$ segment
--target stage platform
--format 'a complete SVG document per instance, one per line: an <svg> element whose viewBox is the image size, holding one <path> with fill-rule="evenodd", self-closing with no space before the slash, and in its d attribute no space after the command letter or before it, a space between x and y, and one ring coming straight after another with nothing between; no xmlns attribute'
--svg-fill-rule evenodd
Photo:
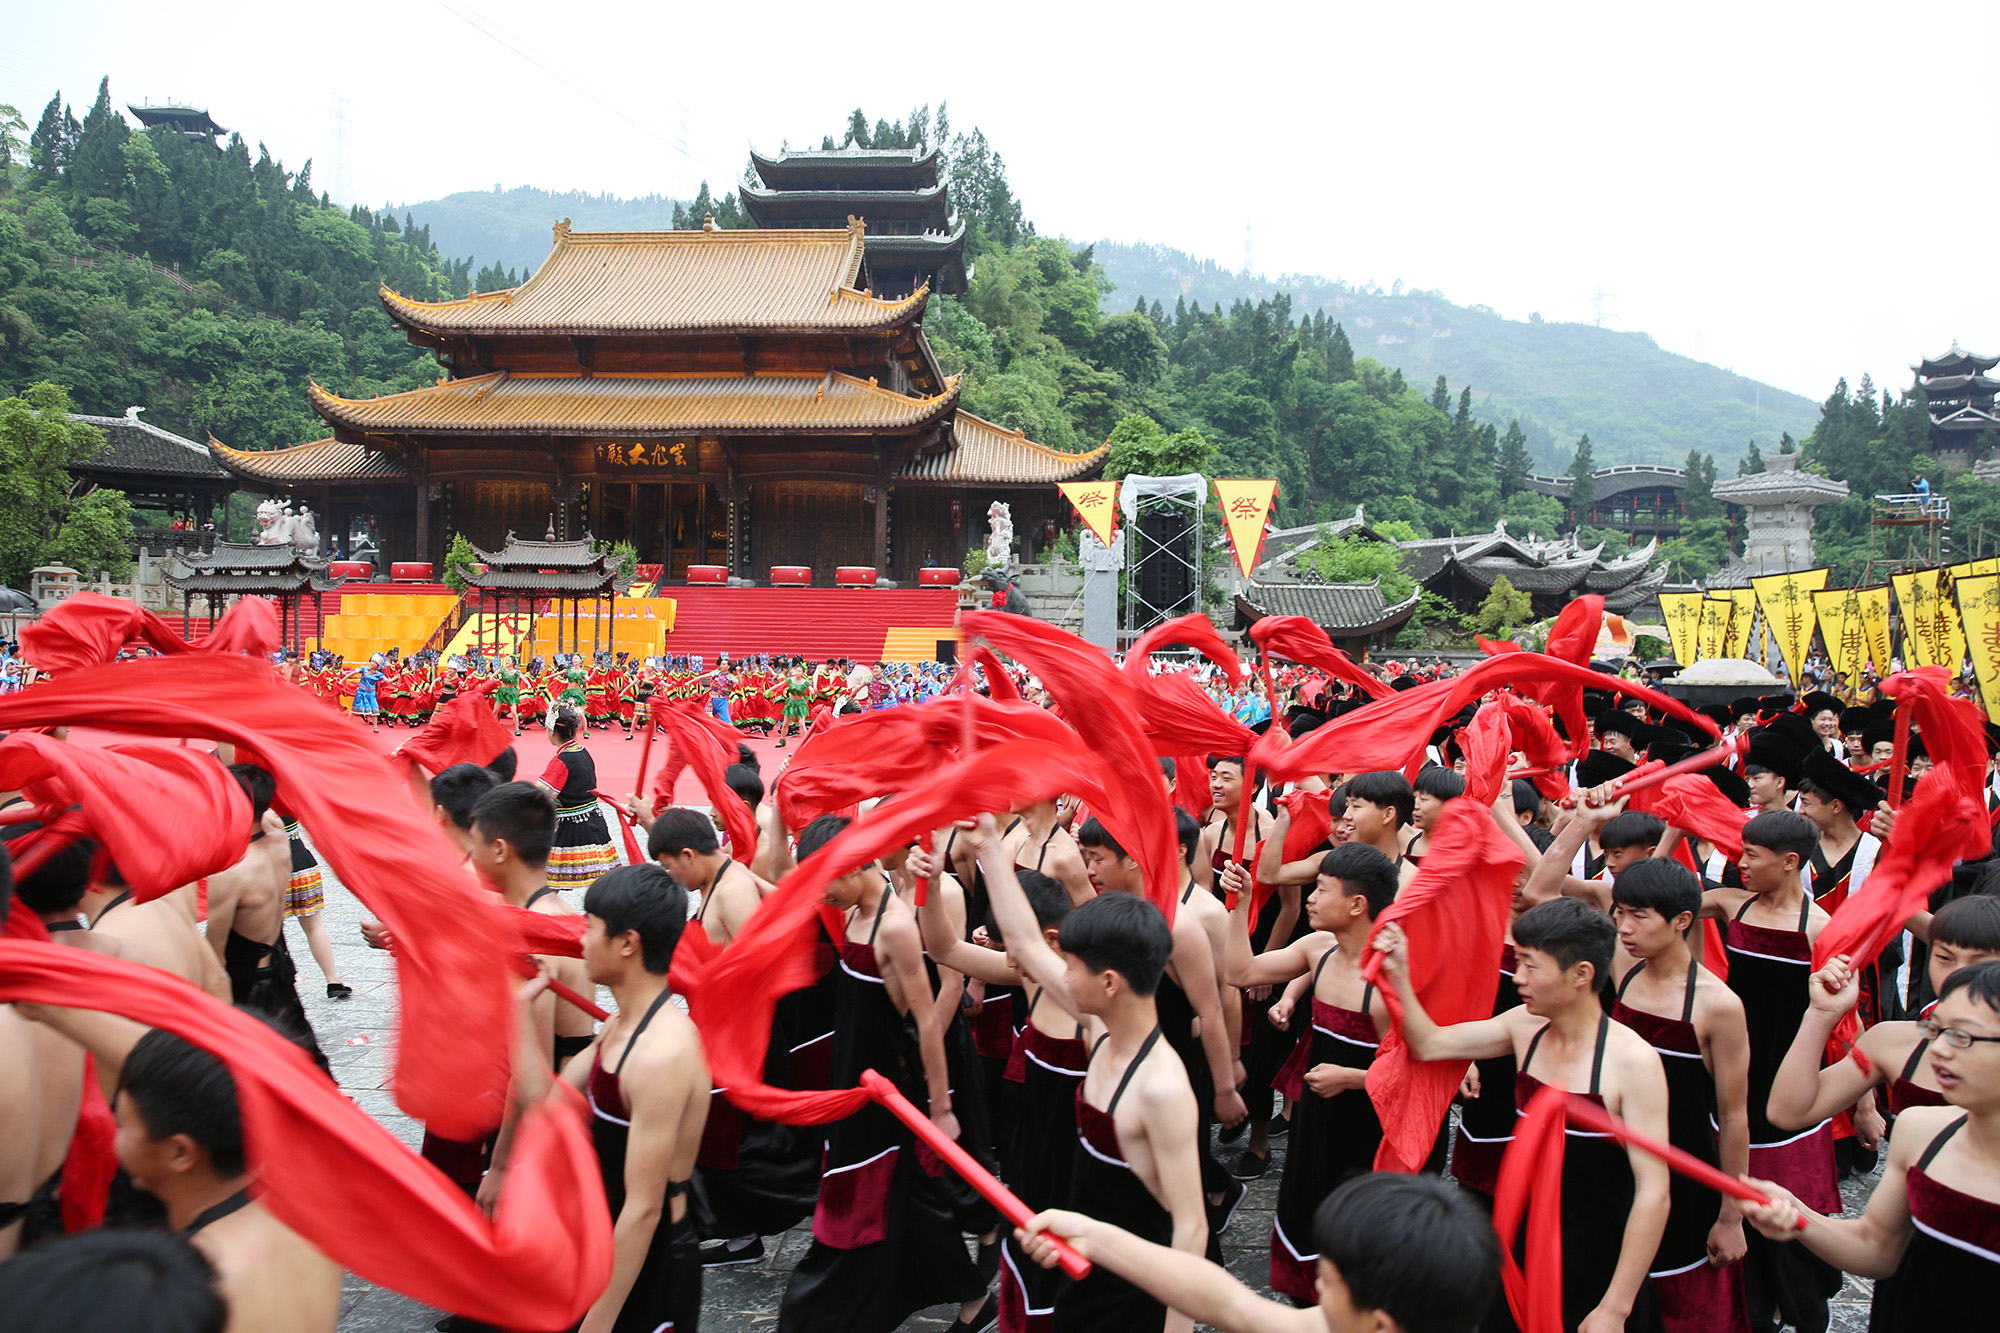
<svg viewBox="0 0 2000 1333"><path fill-rule="evenodd" d="M938 640L955 640L958 599L955 589L750 588L674 586L659 591L677 602L674 630L666 636L664 651L671 655L699 654L712 665L725 650L734 660L761 653L801 656L816 662L841 657L870 662L878 660L922 661L936 658Z"/></svg>

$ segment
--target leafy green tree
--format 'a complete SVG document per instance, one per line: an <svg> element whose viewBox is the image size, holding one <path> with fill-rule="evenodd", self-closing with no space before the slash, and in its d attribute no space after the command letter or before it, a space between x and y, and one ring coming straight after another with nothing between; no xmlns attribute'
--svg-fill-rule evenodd
<svg viewBox="0 0 2000 1333"><path fill-rule="evenodd" d="M472 587L465 577L464 571L471 570L477 562L477 555L468 537L463 532L453 531L445 556L441 581L455 592L463 593Z"/></svg>
<svg viewBox="0 0 2000 1333"><path fill-rule="evenodd" d="M31 569L45 563L65 563L88 575L105 570L122 576L129 567L133 531L125 498L121 492L86 492L67 469L104 447L103 431L69 419L70 400L61 385L37 382L20 395L0 402L0 582L24 588Z"/></svg>
<svg viewBox="0 0 2000 1333"><path fill-rule="evenodd" d="M1746 476L1766 471L1766 466L1756 442L1752 439L1749 443L1744 459L1738 464L1737 476Z"/></svg>
<svg viewBox="0 0 2000 1333"><path fill-rule="evenodd" d="M27 127L19 111L14 106L0 103L0 195L12 190L17 166L24 164L28 150Z"/></svg>
<svg viewBox="0 0 2000 1333"><path fill-rule="evenodd" d="M1314 544L1299 554L1296 563L1300 570L1316 574L1327 583L1366 583L1379 580L1384 597L1392 603L1399 602L1408 596L1415 584L1401 568L1401 550L1394 545L1358 537L1333 538L1330 529L1322 524Z"/></svg>
<svg viewBox="0 0 2000 1333"><path fill-rule="evenodd" d="M1167 345L1150 316L1134 312L1105 319L1097 329L1095 347L1097 358L1107 369L1117 372L1128 384L1143 387L1155 385L1167 371L1169 364Z"/></svg>
<svg viewBox="0 0 2000 1333"><path fill-rule="evenodd" d="M1684 468L1686 484L1680 499L1685 517L1691 521L1718 515L1721 511L1721 504L1713 496L1713 458L1690 449Z"/></svg>
<svg viewBox="0 0 2000 1333"><path fill-rule="evenodd" d="M1531 598L1527 593L1517 590L1505 576L1500 576L1495 582L1473 617L1478 630L1489 638L1502 639L1510 637L1517 628L1530 624L1534 618Z"/></svg>
<svg viewBox="0 0 2000 1333"><path fill-rule="evenodd" d="M1597 496L1596 488L1595 465L1588 434L1584 433L1578 440L1567 475L1570 483L1568 502L1569 513L1573 522L1580 521L1589 514Z"/></svg>
<svg viewBox="0 0 2000 1333"><path fill-rule="evenodd" d="M47 187L59 183L67 166L76 135L80 130L72 116L67 114L59 93L45 108L30 138L30 168L36 180Z"/></svg>
<svg viewBox="0 0 2000 1333"><path fill-rule="evenodd" d="M1146 417L1134 414L1122 418L1110 433L1107 442L1110 446L1104 476L1116 481L1128 475L1171 476L1193 473L1209 475L1215 451L1214 444L1198 430L1186 429L1170 435L1156 422Z"/></svg>
<svg viewBox="0 0 2000 1333"><path fill-rule="evenodd" d="M1526 439L1517 416L1510 421L1506 432L1499 442L1497 466L1500 496L1504 499L1526 489L1532 470L1532 463L1526 447Z"/></svg>
<svg viewBox="0 0 2000 1333"><path fill-rule="evenodd" d="M117 199L122 196L125 171L124 145L131 132L122 116L111 104L107 77L101 81L95 102L85 119L69 160L65 178L73 195L80 199L96 198Z"/></svg>

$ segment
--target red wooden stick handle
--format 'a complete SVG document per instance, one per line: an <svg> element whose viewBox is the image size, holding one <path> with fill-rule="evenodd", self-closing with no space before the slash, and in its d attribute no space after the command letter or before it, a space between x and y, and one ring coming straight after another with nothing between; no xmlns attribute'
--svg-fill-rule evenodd
<svg viewBox="0 0 2000 1333"><path fill-rule="evenodd" d="M571 988L550 976L548 980L548 990L558 998L569 1003L597 1021L608 1021L610 1014ZM539 972L532 959L524 955L514 955L513 966L517 974L525 978L533 977Z"/></svg>
<svg viewBox="0 0 2000 1333"><path fill-rule="evenodd" d="M914 891L915 905L920 908L927 905L929 880L928 876L914 878ZM926 833L919 839L919 846L927 857L932 853L934 840L933 833Z"/></svg>
<svg viewBox="0 0 2000 1333"><path fill-rule="evenodd" d="M1899 701L1895 714L1890 785L1888 800L1892 810L1899 810L1904 800L1908 746L1912 720L1911 713L1906 701Z"/></svg>
<svg viewBox="0 0 2000 1333"><path fill-rule="evenodd" d="M1658 785L1675 776L1702 771L1720 765L1748 748L1748 735L1738 735L1725 740L1715 747L1687 757L1672 764L1657 768L1646 765L1616 781L1617 794L1623 796ZM1574 796L1565 800L1564 805L1574 805Z"/></svg>
<svg viewBox="0 0 2000 1333"><path fill-rule="evenodd" d="M871 1097L897 1117L1011 1223L1024 1228L1035 1214L996 1178L947 1136L876 1070L863 1070L859 1084ZM1072 1279L1081 1280L1091 1272L1091 1263L1073 1250L1062 1238L1045 1232L1056 1249L1060 1266Z"/></svg>
<svg viewBox="0 0 2000 1333"><path fill-rule="evenodd" d="M645 782L650 750L657 725L651 707L652 702L649 697L645 708L639 712L643 720L644 731L637 773L633 791L641 800L651 802L646 793Z"/></svg>
<svg viewBox="0 0 2000 1333"><path fill-rule="evenodd" d="M1568 1120L1592 1132L1607 1134L1630 1146L1636 1147L1663 1160L1670 1168L1718 1192L1755 1204L1767 1204L1773 1202L1767 1196L1687 1152L1635 1130L1594 1103L1571 1097L1567 1103ZM1798 1219L1797 1230L1805 1230L1806 1218Z"/></svg>

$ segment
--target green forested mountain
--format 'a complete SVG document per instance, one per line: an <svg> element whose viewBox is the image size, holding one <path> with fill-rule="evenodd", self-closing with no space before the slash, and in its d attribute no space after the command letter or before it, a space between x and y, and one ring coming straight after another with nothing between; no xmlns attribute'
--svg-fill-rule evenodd
<svg viewBox="0 0 2000 1333"><path fill-rule="evenodd" d="M510 285L532 273L550 251L552 224L567 217L576 229L589 231L670 229L676 226L675 201L661 195L627 198L576 191L557 193L530 187L491 191L464 191L416 204L387 207L386 214L419 216L439 250L446 254L475 256L482 269L475 286L485 289ZM508 270L510 274L493 274L490 269Z"/></svg>
<svg viewBox="0 0 2000 1333"><path fill-rule="evenodd" d="M1537 470L1554 473L1567 468L1574 439L1586 432L1592 437L1599 466L1643 462L1681 465L1690 448L1712 453L1731 469L1752 439L1768 452L1785 432L1800 437L1812 429L1818 407L1811 400L1659 348L1649 337L1590 325L1509 320L1484 307L1457 305L1430 291L1385 291L1312 276L1289 275L1275 279L1246 275L1165 247L1102 240L1092 248L1096 261L1115 288L1109 304L1128 306L1137 298L1217 307L1287 295L1299 313L1324 312L1342 324L1356 353L1400 368L1411 381L1426 382L1439 375L1476 386L1475 418L1501 425L1520 417Z"/></svg>

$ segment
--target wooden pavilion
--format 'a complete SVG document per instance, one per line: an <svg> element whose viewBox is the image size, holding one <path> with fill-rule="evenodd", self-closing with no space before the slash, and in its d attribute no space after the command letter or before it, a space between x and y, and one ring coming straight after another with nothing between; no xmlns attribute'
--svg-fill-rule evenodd
<svg viewBox="0 0 2000 1333"><path fill-rule="evenodd" d="M288 543L268 544L217 541L209 552L193 555L177 554L161 577L187 600L198 594L207 599L209 628L212 632L223 601L230 597L261 596L276 599L279 610L280 642L297 651L303 651L302 601L308 594L314 598L315 622L323 620L323 594L342 586L347 580L327 574L328 562ZM184 599L183 636L190 635L190 619Z"/></svg>
<svg viewBox="0 0 2000 1333"><path fill-rule="evenodd" d="M694 565L726 564L732 577L762 581L772 566L808 566L826 581L841 566L874 566L884 579L913 584L921 566L955 563L984 537L981 521L992 499L1011 502L1016 533L1039 546L1068 518L1054 483L1096 475L1108 452L1062 453L961 410L959 382L941 369L920 326L930 290L887 299L871 291L865 226L853 219L844 229L578 233L558 223L549 259L521 287L434 303L382 292L388 315L444 368L436 385L370 399L347 399L313 384L310 400L333 429L331 438L269 452L239 451L211 441L214 458L250 487L315 501L336 533L365 511L387 559L440 561L450 531L490 550L551 515L557 541L589 531L609 541L631 541L642 564L660 564L672 580Z"/></svg>
<svg viewBox="0 0 2000 1333"><path fill-rule="evenodd" d="M490 599L492 623L495 627L495 653L499 650L498 620L508 603L526 603L530 626L526 639L534 641L533 621L540 603L548 601L557 626L556 652L580 652L580 612L583 601L592 602L593 659L601 648L602 602L624 592L633 582L633 572L612 555L596 553L590 533L575 541L522 541L509 531L502 551L489 552L473 547L482 568L460 567L458 572L475 591L478 613L485 617ZM563 604L568 603L570 630L565 650L563 632ZM486 646L482 638L477 648L483 655Z"/></svg>

